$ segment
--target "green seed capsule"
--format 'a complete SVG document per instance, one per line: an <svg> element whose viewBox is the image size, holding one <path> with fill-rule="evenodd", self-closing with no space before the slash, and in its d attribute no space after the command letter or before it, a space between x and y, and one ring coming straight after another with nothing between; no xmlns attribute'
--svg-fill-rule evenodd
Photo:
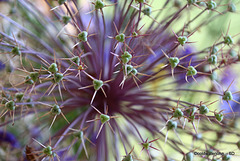
<svg viewBox="0 0 240 161"><path fill-rule="evenodd" d="M125 51L121 56L121 59L124 64L127 64L132 58L132 56L129 52Z"/></svg>
<svg viewBox="0 0 240 161"><path fill-rule="evenodd" d="M186 154L186 161L193 161L193 158L194 156L192 152L190 152Z"/></svg>
<svg viewBox="0 0 240 161"><path fill-rule="evenodd" d="M193 76L197 74L197 70L192 66L190 66L188 67L187 76Z"/></svg>
<svg viewBox="0 0 240 161"><path fill-rule="evenodd" d="M177 128L177 122L170 120L169 120L166 126L167 128L167 130L172 130Z"/></svg>
<svg viewBox="0 0 240 161"><path fill-rule="evenodd" d="M144 15L150 16L151 12L152 12L152 8L150 7L148 7L144 9L141 11L145 14Z"/></svg>
<svg viewBox="0 0 240 161"><path fill-rule="evenodd" d="M101 0L96 0L95 5L95 9L100 9L104 8L105 5L103 1Z"/></svg>
<svg viewBox="0 0 240 161"><path fill-rule="evenodd" d="M224 42L225 44L230 45L234 43L234 42L231 36L229 35L228 35L224 37Z"/></svg>
<svg viewBox="0 0 240 161"><path fill-rule="evenodd" d="M5 103L5 107L9 110L11 110L9 111L15 110L15 103L11 100L12 101L7 101L9 102Z"/></svg>
<svg viewBox="0 0 240 161"><path fill-rule="evenodd" d="M210 79L213 80L217 80L218 78L217 72L215 71L214 70L210 76Z"/></svg>
<svg viewBox="0 0 240 161"><path fill-rule="evenodd" d="M52 63L49 67L48 70L49 72L54 73L58 72L57 64L56 63Z"/></svg>
<svg viewBox="0 0 240 161"><path fill-rule="evenodd" d="M71 21L71 17L67 16L62 16L62 21L65 25L69 23Z"/></svg>
<svg viewBox="0 0 240 161"><path fill-rule="evenodd" d="M223 120L224 116L222 113L216 113L215 115L216 119L220 122Z"/></svg>
<svg viewBox="0 0 240 161"><path fill-rule="evenodd" d="M109 121L110 120L110 116L103 114L101 114L100 117L101 123L103 124Z"/></svg>
<svg viewBox="0 0 240 161"><path fill-rule="evenodd" d="M61 5L65 3L67 1L65 0L58 0L59 5Z"/></svg>
<svg viewBox="0 0 240 161"><path fill-rule="evenodd" d="M133 32L132 35L134 37L138 36L137 32Z"/></svg>
<svg viewBox="0 0 240 161"><path fill-rule="evenodd" d="M201 114L205 115L205 114L209 113L209 110L207 106L206 105L201 105L199 108L200 115Z"/></svg>
<svg viewBox="0 0 240 161"><path fill-rule="evenodd" d="M34 107L34 104L27 104L27 107L32 108ZM26 102L29 102L27 103L34 101L30 98L28 98Z"/></svg>
<svg viewBox="0 0 240 161"><path fill-rule="evenodd" d="M178 118L182 117L183 115L183 111L182 113L181 109L178 108L174 111L173 116L173 117Z"/></svg>
<svg viewBox="0 0 240 161"><path fill-rule="evenodd" d="M38 80L39 74L38 72L30 72L29 76L30 76L33 81L36 82Z"/></svg>
<svg viewBox="0 0 240 161"><path fill-rule="evenodd" d="M196 3L198 6L207 7L206 3L204 2L196 2Z"/></svg>
<svg viewBox="0 0 240 161"><path fill-rule="evenodd" d="M209 64L216 65L218 60L216 55L211 55L208 59Z"/></svg>
<svg viewBox="0 0 240 161"><path fill-rule="evenodd" d="M50 156L54 153L52 151L52 147L51 146L47 146L47 147L43 149L43 153L46 155Z"/></svg>
<svg viewBox="0 0 240 161"><path fill-rule="evenodd" d="M212 1L208 1L207 3L207 7L209 10L214 9L218 6L217 5L216 2L215 2L211 0Z"/></svg>
<svg viewBox="0 0 240 161"><path fill-rule="evenodd" d="M53 115L57 115L61 114L61 110L59 106L55 104L55 105L52 106L51 111L52 116Z"/></svg>
<svg viewBox="0 0 240 161"><path fill-rule="evenodd" d="M5 104L9 101L8 100L7 98L2 98L1 103L2 104L4 105Z"/></svg>
<svg viewBox="0 0 240 161"><path fill-rule="evenodd" d="M230 3L228 6L228 11L231 12L236 12L236 5L234 3Z"/></svg>
<svg viewBox="0 0 240 161"><path fill-rule="evenodd" d="M195 107L188 109L185 111L191 116L193 116L197 110L197 108Z"/></svg>
<svg viewBox="0 0 240 161"><path fill-rule="evenodd" d="M123 42L121 43L125 42L125 34L121 33L121 34L115 36L115 39L120 42Z"/></svg>
<svg viewBox="0 0 240 161"><path fill-rule="evenodd" d="M133 158L131 154L127 154L129 155L126 155L122 161L133 161Z"/></svg>
<svg viewBox="0 0 240 161"><path fill-rule="evenodd" d="M178 67L176 66L179 64L180 60L176 57L170 57L169 60L169 62L172 68Z"/></svg>
<svg viewBox="0 0 240 161"><path fill-rule="evenodd" d="M211 50L211 55L216 54L218 52L218 48L215 46L213 46Z"/></svg>
<svg viewBox="0 0 240 161"><path fill-rule="evenodd" d="M189 5L193 4L197 2L197 0L186 0L188 1L188 5Z"/></svg>
<svg viewBox="0 0 240 161"><path fill-rule="evenodd" d="M74 56L76 57L72 57L71 60L73 62L79 66L80 64L80 60L79 56Z"/></svg>
<svg viewBox="0 0 240 161"><path fill-rule="evenodd" d="M223 155L222 159L223 161L227 161L231 159L231 156L227 154Z"/></svg>
<svg viewBox="0 0 240 161"><path fill-rule="evenodd" d="M82 32L78 34L78 39L83 42L86 42L87 40L88 33L86 31L82 31Z"/></svg>
<svg viewBox="0 0 240 161"><path fill-rule="evenodd" d="M178 38L178 42L183 46L188 40L189 39L185 36L179 36Z"/></svg>
<svg viewBox="0 0 240 161"><path fill-rule="evenodd" d="M34 84L34 82L31 78L30 76L26 76L25 79L25 83L30 85Z"/></svg>
<svg viewBox="0 0 240 161"><path fill-rule="evenodd" d="M11 51L11 52L13 55L17 55L20 56L21 54L21 52L18 47L13 47Z"/></svg>
<svg viewBox="0 0 240 161"><path fill-rule="evenodd" d="M82 139L83 137L83 131L80 131L76 132L73 134L75 138L76 136L78 139Z"/></svg>
<svg viewBox="0 0 240 161"><path fill-rule="evenodd" d="M145 149L149 149L150 143L143 143L142 145Z"/></svg>
<svg viewBox="0 0 240 161"><path fill-rule="evenodd" d="M96 91L100 89L103 85L103 81L95 79L93 81L93 86L95 90Z"/></svg>
<svg viewBox="0 0 240 161"><path fill-rule="evenodd" d="M62 73L55 73L54 75L54 79L55 83L59 83L64 77Z"/></svg>
<svg viewBox="0 0 240 161"><path fill-rule="evenodd" d="M15 97L18 102L22 101L24 94L25 93L17 93L16 92Z"/></svg>
<svg viewBox="0 0 240 161"><path fill-rule="evenodd" d="M223 96L222 99L226 101L229 101L233 99L232 92L230 91L226 91Z"/></svg>
<svg viewBox="0 0 240 161"><path fill-rule="evenodd" d="M138 72L137 69L133 68L131 72L133 75L137 75Z"/></svg>

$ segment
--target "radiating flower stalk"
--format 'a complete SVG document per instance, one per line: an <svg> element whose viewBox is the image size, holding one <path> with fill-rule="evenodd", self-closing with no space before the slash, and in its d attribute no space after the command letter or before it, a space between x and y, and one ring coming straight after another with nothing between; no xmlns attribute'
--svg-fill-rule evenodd
<svg viewBox="0 0 240 161"><path fill-rule="evenodd" d="M178 160L190 161L203 159L210 160L229 160L237 156L240 145L238 140L228 141L222 141L223 135L230 136L238 136L239 129L235 126L238 116L238 110L232 108L232 102L238 104L239 90L231 87L239 80L233 79L223 86L217 77L230 77L229 73L223 73L224 69L234 70L239 60L239 50L238 33L231 32L231 28L238 25L228 21L227 29L224 33L212 34L213 42L208 37L204 40L198 37L211 23L228 14L236 14L237 7L234 1L210 0L203 1L191 0L162 0L157 2L144 0L95 0L91 1L65 0L44 0L45 7L37 5L33 2L24 0L12 1L10 0L2 3L10 10L1 12L0 48L2 67L6 70L1 72L1 103L0 108L1 128L9 135L7 130L15 131L16 137L21 142L19 147L13 147L20 151L20 156L14 152L2 159L14 157L30 160L88 160L101 161L116 160L120 161L147 160L157 160L161 161ZM223 144L231 145L228 151L234 151L236 156L226 155L195 155L195 152L209 151L220 152L224 150L218 147ZM209 47L197 46L200 41L208 41ZM223 102L227 102L222 109L217 106ZM174 137L167 135L173 132ZM217 27L225 25L220 23Z"/></svg>

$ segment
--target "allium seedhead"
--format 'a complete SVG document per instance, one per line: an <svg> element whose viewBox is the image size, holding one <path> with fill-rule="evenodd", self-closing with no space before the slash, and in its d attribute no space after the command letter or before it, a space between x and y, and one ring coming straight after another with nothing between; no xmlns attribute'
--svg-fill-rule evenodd
<svg viewBox="0 0 240 161"><path fill-rule="evenodd" d="M182 117L183 115L183 113L181 109L179 108L175 109L175 110L173 114L173 117L178 118Z"/></svg>
<svg viewBox="0 0 240 161"><path fill-rule="evenodd" d="M78 139L82 139L83 137L83 131L79 130L78 132L74 132L73 136L74 135L75 138L76 136Z"/></svg>
<svg viewBox="0 0 240 161"><path fill-rule="evenodd" d="M74 56L76 57L72 57L71 60L73 62L79 66L80 64L80 60L79 56Z"/></svg>
<svg viewBox="0 0 240 161"><path fill-rule="evenodd" d="M192 152L190 152L186 154L186 161L193 161L194 156Z"/></svg>
<svg viewBox="0 0 240 161"><path fill-rule="evenodd" d="M101 0L96 0L95 5L95 9L101 9L105 7L105 5L103 1Z"/></svg>
<svg viewBox="0 0 240 161"><path fill-rule="evenodd" d="M82 31L82 32L78 34L78 39L83 42L86 42L87 40L88 32L86 31Z"/></svg>
<svg viewBox="0 0 240 161"><path fill-rule="evenodd" d="M192 66L190 66L188 67L187 76L193 76L197 74L197 70Z"/></svg>
<svg viewBox="0 0 240 161"><path fill-rule="evenodd" d="M11 111L15 110L15 105L14 101L10 100L12 101L7 101L9 102L5 103L5 108L6 108Z"/></svg>
<svg viewBox="0 0 240 161"><path fill-rule="evenodd" d="M234 42L231 36L229 35L228 35L224 37L224 42L225 44L230 45L234 43Z"/></svg>
<svg viewBox="0 0 240 161"><path fill-rule="evenodd" d="M61 114L61 110L59 106L55 104L55 105L52 106L51 111L52 116L53 115L57 115Z"/></svg>
<svg viewBox="0 0 240 161"><path fill-rule="evenodd" d="M103 124L109 121L110 120L110 116L103 114L101 114L100 117L101 123Z"/></svg>
<svg viewBox="0 0 240 161"><path fill-rule="evenodd" d="M205 115L205 114L209 113L209 110L207 106L206 105L201 105L199 108L200 115L201 114Z"/></svg>
<svg viewBox="0 0 240 161"><path fill-rule="evenodd" d="M31 80L33 80L35 82L38 80L39 74L38 72L30 72L29 77L30 75Z"/></svg>
<svg viewBox="0 0 240 161"><path fill-rule="evenodd" d="M25 77L25 83L30 85L34 84L34 82L29 75Z"/></svg>
<svg viewBox="0 0 240 161"><path fill-rule="evenodd" d="M231 12L236 12L236 5L233 3L229 3L228 7L228 11Z"/></svg>
<svg viewBox="0 0 240 161"><path fill-rule="evenodd" d="M222 160L225 161L229 161L231 158L231 156L227 154L226 154L222 156Z"/></svg>
<svg viewBox="0 0 240 161"><path fill-rule="evenodd" d="M214 9L217 7L217 6L216 2L213 1L211 0L207 2L207 7L209 10Z"/></svg>
<svg viewBox="0 0 240 161"><path fill-rule="evenodd" d="M56 63L52 63L49 67L48 70L49 72L54 73L58 72L58 68Z"/></svg>
<svg viewBox="0 0 240 161"><path fill-rule="evenodd" d="M129 155L126 155L122 161L133 161L133 156L131 154L127 154Z"/></svg>
<svg viewBox="0 0 240 161"><path fill-rule="evenodd" d="M220 113L215 113L215 118L220 122L223 120L224 116L222 112Z"/></svg>
<svg viewBox="0 0 240 161"><path fill-rule="evenodd" d="M121 61L122 59L123 64L127 64L132 58L132 56L129 52L125 51L121 56Z"/></svg>
<svg viewBox="0 0 240 161"><path fill-rule="evenodd" d="M123 42L121 43L125 42L125 34L121 33L121 34L115 36L115 39L120 42Z"/></svg>
<svg viewBox="0 0 240 161"><path fill-rule="evenodd" d="M103 85L103 81L101 80L94 79L93 82L93 86L95 90L96 91L100 89Z"/></svg>
<svg viewBox="0 0 240 161"><path fill-rule="evenodd" d="M179 58L175 57L170 57L169 60L169 62L172 68L178 67L176 66L178 65L180 61Z"/></svg>
<svg viewBox="0 0 240 161"><path fill-rule="evenodd" d="M177 128L177 122L175 121L169 120L166 126L167 128L167 130L173 130Z"/></svg>
<svg viewBox="0 0 240 161"><path fill-rule="evenodd" d="M181 43L182 47L186 42L187 44L188 38L185 36L179 36L177 39L180 45Z"/></svg>
<svg viewBox="0 0 240 161"><path fill-rule="evenodd" d="M59 83L64 77L62 73L55 73L54 76L54 81L55 83Z"/></svg>
<svg viewBox="0 0 240 161"><path fill-rule="evenodd" d="M211 55L208 59L209 64L216 65L218 61L217 56L215 55Z"/></svg>
<svg viewBox="0 0 240 161"><path fill-rule="evenodd" d="M22 101L24 94L25 93L20 92L18 93L17 94L16 92L15 97L18 102Z"/></svg>
<svg viewBox="0 0 240 161"><path fill-rule="evenodd" d="M142 143L142 146L146 149L148 150L150 145L150 143L146 142L148 143Z"/></svg>
<svg viewBox="0 0 240 161"><path fill-rule="evenodd" d="M17 55L20 56L21 54L21 52L19 48L17 47L13 47L11 51L11 52L13 55Z"/></svg>
<svg viewBox="0 0 240 161"><path fill-rule="evenodd" d="M58 0L59 5L60 5L64 4L67 0Z"/></svg>
<svg viewBox="0 0 240 161"><path fill-rule="evenodd" d="M150 16L151 12L152 12L152 8L150 7L148 7L144 9L141 11L145 14L144 15Z"/></svg>
<svg viewBox="0 0 240 161"><path fill-rule="evenodd" d="M231 101L233 99L232 92L231 91L228 91L224 92L224 94L222 98L223 100L227 101Z"/></svg>
<svg viewBox="0 0 240 161"><path fill-rule="evenodd" d="M71 17L67 16L62 16L62 21L64 24L68 24L71 20Z"/></svg>

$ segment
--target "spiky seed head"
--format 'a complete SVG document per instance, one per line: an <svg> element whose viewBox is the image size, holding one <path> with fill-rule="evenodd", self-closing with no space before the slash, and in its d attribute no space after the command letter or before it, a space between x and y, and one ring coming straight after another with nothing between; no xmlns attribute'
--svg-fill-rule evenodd
<svg viewBox="0 0 240 161"><path fill-rule="evenodd" d="M121 43L125 42L125 34L121 33L121 34L115 36L115 39L119 42L123 42Z"/></svg>
<svg viewBox="0 0 240 161"><path fill-rule="evenodd" d="M20 92L18 93L17 94L16 92L15 97L18 102L22 101L24 94L25 93Z"/></svg>
<svg viewBox="0 0 240 161"><path fill-rule="evenodd" d="M87 42L87 40L88 32L86 31L82 31L82 32L78 34L78 39L83 42Z"/></svg>
<svg viewBox="0 0 240 161"><path fill-rule="evenodd" d="M223 100L227 101L231 101L233 99L232 92L231 91L228 91L224 92L224 94L222 98Z"/></svg>
<svg viewBox="0 0 240 161"><path fill-rule="evenodd" d="M43 153L48 156L52 156L53 153L52 148L51 146L47 146L47 147L43 149Z"/></svg>
<svg viewBox="0 0 240 161"><path fill-rule="evenodd" d="M187 76L193 76L197 74L197 70L192 66L190 66L188 67Z"/></svg>
<svg viewBox="0 0 240 161"><path fill-rule="evenodd" d="M11 111L15 110L15 105L14 101L10 100L12 101L7 101L9 102L5 103L5 107L9 110Z"/></svg>
<svg viewBox="0 0 240 161"><path fill-rule="evenodd" d="M110 120L110 116L103 114L100 115L100 120L102 124L103 124L109 121Z"/></svg>
<svg viewBox="0 0 240 161"><path fill-rule="evenodd" d="M132 34L133 38L134 37L138 36L138 33L134 31Z"/></svg>
<svg viewBox="0 0 240 161"><path fill-rule="evenodd" d="M51 111L52 116L53 115L57 115L61 114L61 110L59 106L55 104L55 105L52 106Z"/></svg>
<svg viewBox="0 0 240 161"><path fill-rule="evenodd" d="M177 39L180 45L181 43L182 47L188 40L189 39L185 36L179 36Z"/></svg>
<svg viewBox="0 0 240 161"><path fill-rule="evenodd" d="M19 48L17 47L13 47L11 51L12 54L15 55L20 56L21 54L21 52Z"/></svg>
<svg viewBox="0 0 240 161"><path fill-rule="evenodd" d="M167 128L167 130L173 130L177 128L177 122L175 121L169 120L166 126Z"/></svg>
<svg viewBox="0 0 240 161"><path fill-rule="evenodd" d="M176 57L170 57L169 60L169 62L172 68L178 67L176 66L179 64L180 60Z"/></svg>
<svg viewBox="0 0 240 161"><path fill-rule="evenodd" d="M93 86L95 90L96 91L100 89L103 85L103 81L101 80L94 79L93 82Z"/></svg>
<svg viewBox="0 0 240 161"><path fill-rule="evenodd" d="M54 73L58 72L58 68L56 63L52 63L48 68L48 71L52 73Z"/></svg>
<svg viewBox="0 0 240 161"><path fill-rule="evenodd" d="M174 111L173 116L173 117L178 118L182 117L183 115L183 113L181 109L179 108L178 108Z"/></svg>

